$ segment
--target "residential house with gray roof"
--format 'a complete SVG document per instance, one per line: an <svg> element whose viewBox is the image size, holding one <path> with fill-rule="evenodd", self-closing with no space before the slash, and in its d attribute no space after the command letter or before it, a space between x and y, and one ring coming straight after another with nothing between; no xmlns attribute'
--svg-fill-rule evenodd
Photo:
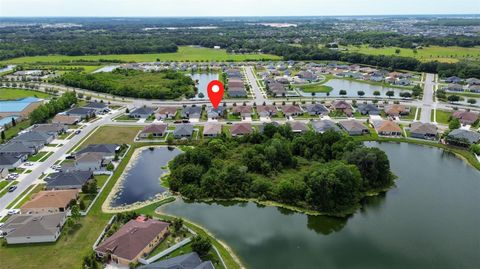
<svg viewBox="0 0 480 269"><path fill-rule="evenodd" d="M459 146L462 146L467 147L480 141L480 133L473 131L466 130L462 129L455 129L450 132L446 137L446 139L447 143Z"/></svg>
<svg viewBox="0 0 480 269"><path fill-rule="evenodd" d="M341 130L335 122L328 120L315 120L313 121L312 122L312 126L315 131L319 133L323 133L327 131L332 130L337 132L341 132Z"/></svg>
<svg viewBox="0 0 480 269"><path fill-rule="evenodd" d="M72 172L61 172L50 174L45 180L47 184L46 189L49 190L54 189L58 190L65 189L81 189L83 185L85 185L88 181L94 177L92 171L74 171Z"/></svg>
<svg viewBox="0 0 480 269"><path fill-rule="evenodd" d="M345 121L340 121L339 124L349 135L361 135L369 133L369 129L363 124L359 121L353 120L349 120Z"/></svg>
<svg viewBox="0 0 480 269"><path fill-rule="evenodd" d="M0 154L6 154L19 155L23 154L28 156L33 155L38 152L38 151L43 145L44 144L40 144L32 145L31 143L28 145L20 141L9 141L8 143L1 145L0 146Z"/></svg>
<svg viewBox="0 0 480 269"><path fill-rule="evenodd" d="M145 119L149 117L154 114L155 110L154 108L148 107L140 107L135 109L129 113L129 116L134 118Z"/></svg>
<svg viewBox="0 0 480 269"><path fill-rule="evenodd" d="M438 131L436 130L438 129L436 125L429 123L415 122L410 125L410 129L411 137L422 139L435 139L437 136Z"/></svg>
<svg viewBox="0 0 480 269"><path fill-rule="evenodd" d="M192 124L179 124L177 125L176 125L174 130L173 132L174 138L178 139L186 137L190 137L193 135L194 127Z"/></svg>
<svg viewBox="0 0 480 269"><path fill-rule="evenodd" d="M95 116L96 109L79 107L77 108L73 108L63 113L66 114L64 115L78 117L82 119L90 118Z"/></svg>
<svg viewBox="0 0 480 269"><path fill-rule="evenodd" d="M213 269L215 268L211 262L212 261L202 261L196 252L193 252L181 255L168 259L160 261L139 267L139 269Z"/></svg>
<svg viewBox="0 0 480 269"><path fill-rule="evenodd" d="M186 106L188 107L184 107L181 112L181 117L183 118L196 119L200 119L201 115L202 107L198 106Z"/></svg>
<svg viewBox="0 0 480 269"><path fill-rule="evenodd" d="M329 110L322 104L315 103L317 104L311 104L306 106L306 111L307 111L309 115L313 116L314 115L327 115L329 114Z"/></svg>
<svg viewBox="0 0 480 269"><path fill-rule="evenodd" d="M116 144L91 144L81 149L74 153L75 156L78 156L84 153L90 152L91 153L97 153L101 154L104 158L114 158L116 153L117 153L120 148L120 145Z"/></svg>
<svg viewBox="0 0 480 269"><path fill-rule="evenodd" d="M1 230L6 234L5 237L8 244L42 243L49 242L56 242L61 233L61 229L66 220L67 216L65 212L59 212L61 213L45 214L27 214L13 215L7 220Z"/></svg>
<svg viewBox="0 0 480 269"><path fill-rule="evenodd" d="M367 104L359 104L357 108L357 112L358 111L363 115L378 115L380 114L380 110L376 105L369 103Z"/></svg>

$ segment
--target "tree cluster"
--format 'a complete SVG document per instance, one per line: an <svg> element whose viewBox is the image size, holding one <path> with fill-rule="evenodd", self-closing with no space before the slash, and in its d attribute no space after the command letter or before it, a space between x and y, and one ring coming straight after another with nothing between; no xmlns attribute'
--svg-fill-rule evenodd
<svg viewBox="0 0 480 269"><path fill-rule="evenodd" d="M65 110L69 108L78 102L75 92L67 92L57 99L51 99L48 103L40 105L35 109L32 112L29 116L32 124L44 123L58 113Z"/></svg>

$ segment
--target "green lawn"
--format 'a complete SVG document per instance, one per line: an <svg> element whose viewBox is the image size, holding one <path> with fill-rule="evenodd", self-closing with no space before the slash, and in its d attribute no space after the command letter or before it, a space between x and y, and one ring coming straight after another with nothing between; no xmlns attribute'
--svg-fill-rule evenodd
<svg viewBox="0 0 480 269"><path fill-rule="evenodd" d="M28 161L35 162L39 161L49 153L48 151L41 151L36 154L29 157L28 156Z"/></svg>
<svg viewBox="0 0 480 269"><path fill-rule="evenodd" d="M107 143L128 144L132 144L133 140L139 131L144 128L141 126L127 126L123 127L115 126L101 126L95 134L86 139L81 145L84 146L91 144L99 144L109 142Z"/></svg>
<svg viewBox="0 0 480 269"><path fill-rule="evenodd" d="M17 121L16 126L8 128L5 132L6 140L8 140L14 137L21 131L29 127L30 125L30 121L28 120L23 120L25 121L18 122Z"/></svg>
<svg viewBox="0 0 480 269"><path fill-rule="evenodd" d="M43 92L31 90L22 89L8 88L0 88L0 100L13 100L28 97L35 97L45 99L50 97L52 96L48 94Z"/></svg>
<svg viewBox="0 0 480 269"><path fill-rule="evenodd" d="M117 121L124 121L137 122L138 120L139 119L133 118L125 114L124 114L120 116L115 118L114 120Z"/></svg>
<svg viewBox="0 0 480 269"><path fill-rule="evenodd" d="M314 84L299 86L299 87L302 91L310 93L325 93L330 92L334 89L332 87L317 83L318 84Z"/></svg>
<svg viewBox="0 0 480 269"><path fill-rule="evenodd" d="M230 54L222 49L219 50L207 48L201 48L186 46L180 46L177 53L165 53L143 54L125 54L103 55L73 56L56 55L44 56L36 56L15 58L0 62L1 64L22 63L30 63L43 62L47 63L65 61L78 61L82 60L93 61L104 60L115 61L138 62L150 62L159 60L162 61L232 61L259 60L281 60L279 56L264 54Z"/></svg>
<svg viewBox="0 0 480 269"><path fill-rule="evenodd" d="M401 118L405 120L411 120L411 121L415 120L415 118L417 107L410 107L410 113L407 115L402 116Z"/></svg>
<svg viewBox="0 0 480 269"><path fill-rule="evenodd" d="M471 48L453 46L449 47L431 46L422 48L417 50L417 53L414 53L412 49L401 48L397 47L373 48L366 45L358 47L352 46L348 46L348 52L358 52L371 55L396 55L406 57L412 57L417 59L421 61L435 61L446 62L450 63L453 62L457 62L460 60L480 60L480 48L479 46ZM396 54L395 51L400 48L400 53Z"/></svg>
<svg viewBox="0 0 480 269"><path fill-rule="evenodd" d="M450 120L452 113L452 112L440 110L437 109L436 112L436 122L437 122L441 124L448 124Z"/></svg>

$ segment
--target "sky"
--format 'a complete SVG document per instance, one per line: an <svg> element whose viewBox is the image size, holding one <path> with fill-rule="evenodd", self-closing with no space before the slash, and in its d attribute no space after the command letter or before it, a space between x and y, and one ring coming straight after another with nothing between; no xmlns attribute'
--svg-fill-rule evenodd
<svg viewBox="0 0 480 269"><path fill-rule="evenodd" d="M62 16L103 17L141 17L210 16L326 16L349 15L382 15L425 14L480 14L480 0L0 0L0 17L33 16L37 17Z"/></svg>

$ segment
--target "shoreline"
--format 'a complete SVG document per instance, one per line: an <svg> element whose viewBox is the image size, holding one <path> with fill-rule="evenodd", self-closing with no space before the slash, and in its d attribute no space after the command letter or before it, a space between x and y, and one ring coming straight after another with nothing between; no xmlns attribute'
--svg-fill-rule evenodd
<svg viewBox="0 0 480 269"><path fill-rule="evenodd" d="M151 147L161 148L163 147L167 147L169 146L157 145L150 146L144 146L136 148L124 169L112 188L111 189L101 208L103 212L108 213L117 213L139 209L146 206L150 205L154 203L165 201L174 196L170 194L171 195L164 195L171 192L168 190L160 194L157 194L154 198L139 202L123 206L110 206L117 193L122 190L121 187L126 177L126 172L128 172L138 161L139 156L141 152ZM169 170L159 178L159 182L161 185L161 179L167 174L169 174Z"/></svg>

